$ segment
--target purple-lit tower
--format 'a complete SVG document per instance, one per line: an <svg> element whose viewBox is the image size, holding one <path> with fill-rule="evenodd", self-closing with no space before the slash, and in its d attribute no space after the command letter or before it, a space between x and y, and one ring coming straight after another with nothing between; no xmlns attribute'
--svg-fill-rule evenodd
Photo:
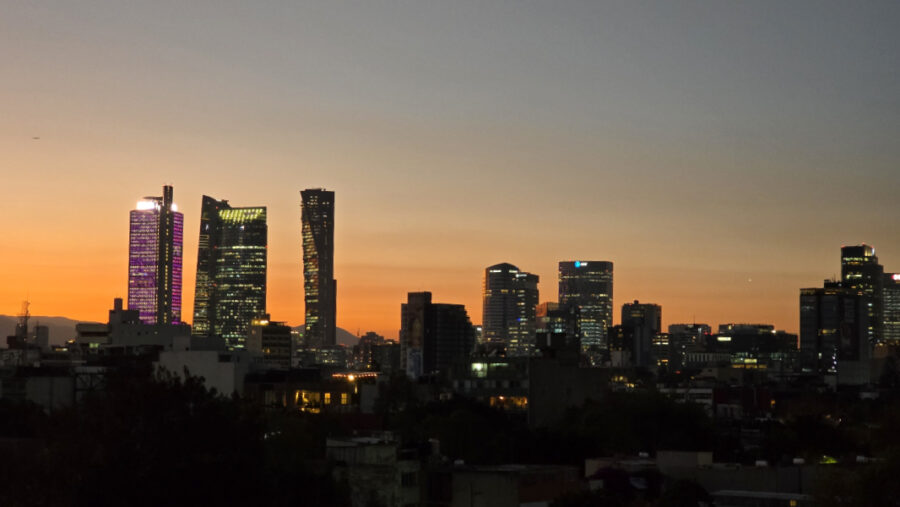
<svg viewBox="0 0 900 507"><path fill-rule="evenodd" d="M173 187L164 185L162 197L145 197L130 214L129 275L128 309L139 311L140 320L146 324L180 324L181 312L183 228L183 217L173 202Z"/></svg>

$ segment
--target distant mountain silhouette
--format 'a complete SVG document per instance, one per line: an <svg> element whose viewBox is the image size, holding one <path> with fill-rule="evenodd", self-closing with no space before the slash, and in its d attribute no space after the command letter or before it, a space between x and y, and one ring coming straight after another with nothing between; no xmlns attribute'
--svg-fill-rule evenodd
<svg viewBox="0 0 900 507"><path fill-rule="evenodd" d="M358 344L358 338L352 333L342 328L337 327L336 330L336 339L337 343L343 345L351 347Z"/></svg>
<svg viewBox="0 0 900 507"><path fill-rule="evenodd" d="M75 325L81 322L85 322L57 316L31 316L29 320L29 328L33 328L32 326L40 324L49 327L49 337L51 345L60 345L76 337ZM0 315L0 342L4 348L6 337L12 335L15 331L15 327L19 319L17 316Z"/></svg>
<svg viewBox="0 0 900 507"><path fill-rule="evenodd" d="M358 343L358 338L352 333L342 328L338 327L336 330L336 340L337 344L346 346L351 347ZM304 326L295 326L291 329L295 330L302 331L304 330Z"/></svg>

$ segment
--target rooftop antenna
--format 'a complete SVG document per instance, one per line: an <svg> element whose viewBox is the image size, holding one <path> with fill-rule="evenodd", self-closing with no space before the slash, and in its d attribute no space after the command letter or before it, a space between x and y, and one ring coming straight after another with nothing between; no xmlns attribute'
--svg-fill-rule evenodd
<svg viewBox="0 0 900 507"><path fill-rule="evenodd" d="M22 329L23 336L27 336L28 327L28 323L30 316L29 307L30 303L27 299L22 302L22 311L19 316L20 318L20 325Z"/></svg>

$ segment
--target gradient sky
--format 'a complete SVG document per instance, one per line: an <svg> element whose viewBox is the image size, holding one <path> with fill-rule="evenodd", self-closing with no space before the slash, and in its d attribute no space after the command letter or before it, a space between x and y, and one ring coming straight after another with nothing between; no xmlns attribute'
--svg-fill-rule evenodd
<svg viewBox="0 0 900 507"><path fill-rule="evenodd" d="M0 0L0 207L4 228L0 241L0 313L15 314L28 296L35 314L104 321L113 298L127 295L128 212L144 195L159 195L162 184L172 184L185 220L184 315L191 315L201 194L229 200L235 206L269 206L269 310L274 319L303 322L299 189L321 186L336 191L336 265L339 326L396 337L406 291L431 290L437 302L465 303L474 322L480 323L483 268L504 260L541 276L541 300L556 300L556 262L567 259L614 260L616 322L622 303L635 299L663 305L663 322L763 322L798 331L798 290L838 273L841 244L871 243L888 271L900 268L900 2L710 2L480 1L426 2L245 1L53 2Z"/></svg>

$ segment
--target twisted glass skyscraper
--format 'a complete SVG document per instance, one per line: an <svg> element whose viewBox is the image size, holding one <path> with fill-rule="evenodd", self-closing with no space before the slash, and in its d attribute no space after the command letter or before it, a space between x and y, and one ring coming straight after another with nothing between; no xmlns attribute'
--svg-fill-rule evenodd
<svg viewBox="0 0 900 507"><path fill-rule="evenodd" d="M181 320L183 223L183 215L177 211L177 207L173 202L173 187L164 185L162 197L146 197L137 203L137 209L130 211L128 309L139 311L139 319L146 324L179 324Z"/></svg>
<svg viewBox="0 0 900 507"><path fill-rule="evenodd" d="M336 336L336 281L333 276L334 238L334 192L323 189L307 189L302 191L302 226L305 314L305 329L304 338L309 346L335 345Z"/></svg>

